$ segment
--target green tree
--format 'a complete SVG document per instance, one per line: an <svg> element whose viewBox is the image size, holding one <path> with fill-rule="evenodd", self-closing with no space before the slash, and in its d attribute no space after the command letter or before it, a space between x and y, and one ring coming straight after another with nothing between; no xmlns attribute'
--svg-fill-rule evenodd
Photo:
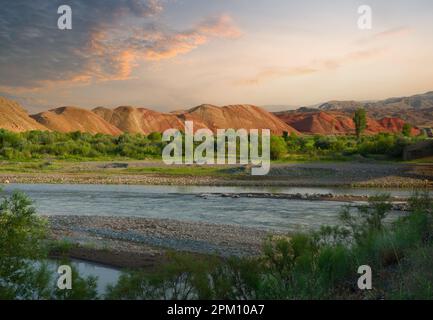
<svg viewBox="0 0 433 320"><path fill-rule="evenodd" d="M355 124L355 129L356 135L358 139L360 138L363 132L366 128L366 122L367 124L366 117L366 113L365 109L361 108L360 108L356 110L354 115L353 120Z"/></svg>
<svg viewBox="0 0 433 320"><path fill-rule="evenodd" d="M162 140L162 134L159 132L153 132L149 134L148 137L149 140L155 142L161 142Z"/></svg>
<svg viewBox="0 0 433 320"><path fill-rule="evenodd" d="M46 220L37 216L31 200L21 193L15 193L11 196L4 199L0 206L0 299L96 299L96 278L81 278L73 267L73 288L65 292L57 289L54 277L57 274L50 271L46 263L47 257L47 248L46 243L47 225Z"/></svg>
<svg viewBox="0 0 433 320"><path fill-rule="evenodd" d="M403 126L402 130L402 134L407 137L410 137L411 135L412 127L409 123L405 123Z"/></svg>
<svg viewBox="0 0 433 320"><path fill-rule="evenodd" d="M278 160L282 158L287 152L287 146L285 140L281 137L275 136L271 136L270 143L270 156L272 160Z"/></svg>
<svg viewBox="0 0 433 320"><path fill-rule="evenodd" d="M18 296L25 297L30 294L33 285L31 280L38 272L33 265L31 261L41 258L44 254L43 248L41 244L45 236L45 222L34 214L34 208L30 207L31 201L20 193L15 193L11 197L4 200L0 206L0 299L13 299Z"/></svg>

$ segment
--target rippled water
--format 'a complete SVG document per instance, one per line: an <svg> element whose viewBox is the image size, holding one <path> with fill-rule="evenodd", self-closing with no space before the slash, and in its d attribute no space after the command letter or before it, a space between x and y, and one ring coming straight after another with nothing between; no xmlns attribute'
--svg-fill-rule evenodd
<svg viewBox="0 0 433 320"><path fill-rule="evenodd" d="M322 193L370 195L385 191L384 190L366 189L317 188L245 187L200 187L103 185L72 185L64 184L60 185L40 184L12 184L6 186L4 190L7 195L16 190L23 191L32 198L39 213L49 215L95 215L118 216L132 216L154 218L166 218L187 221L199 221L220 224L229 224L268 229L287 230L316 228L324 224L335 224L337 215L344 203L328 201L311 201L257 198L225 198L217 196L211 196L202 199L198 194L205 193L275 192L282 193ZM402 196L408 196L412 192L401 190L385 190L393 195Z"/></svg>

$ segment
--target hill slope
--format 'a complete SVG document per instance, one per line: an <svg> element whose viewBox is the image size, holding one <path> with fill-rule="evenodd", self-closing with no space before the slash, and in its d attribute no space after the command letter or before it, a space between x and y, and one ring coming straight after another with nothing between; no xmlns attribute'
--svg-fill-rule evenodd
<svg viewBox="0 0 433 320"><path fill-rule="evenodd" d="M107 122L103 118L88 110L80 108L67 106L69 107L62 107L54 109L31 116L35 120L46 127L54 131L63 132L72 132L77 131L86 132L94 134L99 133L113 135L118 135L122 133L119 129Z"/></svg>
<svg viewBox="0 0 433 320"><path fill-rule="evenodd" d="M294 111L280 112L276 114L279 118L299 131L304 133L328 135L333 134L355 134L355 126L350 114L339 109L338 111L320 111L322 110L304 112ZM367 127L365 131L366 134L376 134L382 132L397 133L401 132L405 123L402 119L396 118L384 118L377 120L371 117L367 117ZM411 134L416 135L420 133L419 129L414 128Z"/></svg>
<svg viewBox="0 0 433 320"><path fill-rule="evenodd" d="M0 128L15 132L20 132L34 130L48 130L46 127L40 124L29 116L25 110L16 102L0 96Z"/></svg>
<svg viewBox="0 0 433 320"><path fill-rule="evenodd" d="M428 127L433 127L433 91L424 94L420 94L407 97L400 97L371 102L341 101L331 101L323 104L318 107L319 110L328 111L338 111L350 114L358 108L365 108L370 116L376 119L387 118L399 118L415 126Z"/></svg>
<svg viewBox="0 0 433 320"><path fill-rule="evenodd" d="M271 113L259 107L251 105L233 105L221 107L205 104L191 109L183 114L186 118L198 120L211 130L215 131L220 128L224 129L229 128L238 129L243 128L248 130L251 129L270 129L272 133L281 135L284 131L289 133L293 132L297 133L297 130L287 124Z"/></svg>
<svg viewBox="0 0 433 320"><path fill-rule="evenodd" d="M153 132L161 132L171 128L183 130L185 121L193 121L195 130L204 128L208 128L214 132L218 129L238 129L242 128L247 129L269 129L276 134L281 134L285 131L290 132L296 132L296 130L289 126L272 114L258 107L250 105L237 105L221 107L210 105L202 105L188 110L178 111L171 113L162 113L143 108L136 108L128 106L111 109L100 107L93 109L93 112L105 119L106 121L115 126L124 132L147 134Z"/></svg>
<svg viewBox="0 0 433 320"><path fill-rule="evenodd" d="M174 114L162 113L143 108L137 108L129 106L122 106L114 109L110 109L102 107L99 107L92 110L95 114L99 115L109 123L124 132L147 134L154 132L162 132L170 128L183 129L183 122Z"/></svg>

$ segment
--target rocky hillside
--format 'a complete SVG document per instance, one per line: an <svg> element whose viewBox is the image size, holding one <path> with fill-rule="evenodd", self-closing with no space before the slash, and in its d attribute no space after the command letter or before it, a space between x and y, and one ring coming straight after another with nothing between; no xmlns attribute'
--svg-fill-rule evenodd
<svg viewBox="0 0 433 320"><path fill-rule="evenodd" d="M364 102L356 101L331 101L321 104L316 107L302 107L296 110L277 112L276 115L285 122L301 132L323 134L346 134L354 132L354 127L352 119L354 111L359 108L366 108L368 115L368 124L367 133L390 132L395 133L401 131L404 124L408 123L415 127L433 127L433 91L408 97L390 98L385 100ZM420 130L414 127L412 134L419 134Z"/></svg>
<svg viewBox="0 0 433 320"><path fill-rule="evenodd" d="M123 106L112 109L101 107L91 110L74 107L63 107L54 109L31 116L16 102L0 97L0 127L17 132L32 130L50 130L64 132L77 131L118 135L124 132L148 134L152 132L162 132L170 128L184 130L185 120L194 121L194 130L208 128L214 132L218 129L234 128L257 129L270 129L273 134L280 135L284 132L292 133L333 134L353 134L355 130L352 119L354 110L361 107L366 109L368 114L367 134L386 132L394 133L401 132L405 122L417 127L433 127L433 91L423 94L400 98L392 98L380 101L370 102L344 101L332 101L313 107L302 107L296 110L271 113L262 108L252 105L230 105L221 107L209 104L205 104L189 109L168 113L163 113L140 107ZM416 135L421 131L414 127L412 134Z"/></svg>
<svg viewBox="0 0 433 320"><path fill-rule="evenodd" d="M118 135L122 133L122 131L116 127L112 125L96 114L86 109L74 107L62 107L54 109L31 116L31 117L42 125L54 131L63 132L72 132L77 131L86 132L94 134L99 133L113 135Z"/></svg>
<svg viewBox="0 0 433 320"><path fill-rule="evenodd" d="M371 102L341 101L333 101L322 104L318 108L319 110L328 111L340 111L349 114L353 113L354 110L361 107L365 108L370 116L375 119L388 118L399 118L415 126L424 127L433 127L433 91L424 94L420 94L407 97L400 97Z"/></svg>
<svg viewBox="0 0 433 320"><path fill-rule="evenodd" d="M250 105L237 105L221 107L210 105L200 105L200 106L187 110L172 112L174 113L162 113L143 108L125 107L119 107L114 109L110 109L99 107L92 111L106 120L106 121L115 126L124 132L147 134L153 132L161 132L167 129L172 128L183 130L185 121L194 121L194 130L207 128L215 132L218 129L226 129L230 128L237 129L241 128L250 129L269 129L275 134L281 134L285 131L290 132L296 132L296 130L289 126L274 115L261 108Z"/></svg>
<svg viewBox="0 0 433 320"><path fill-rule="evenodd" d="M92 111L123 132L148 134L154 132L162 132L170 128L183 129L183 122L176 114L162 113L143 108L137 108L129 106L122 106L114 109L110 109L102 107L95 108Z"/></svg>
<svg viewBox="0 0 433 320"><path fill-rule="evenodd" d="M275 114L282 120L302 133L328 135L333 134L342 135L355 133L355 126L352 119L352 115L341 110L333 111L327 111L317 110L315 111L302 112L296 111L279 112ZM366 134L376 134L382 132L397 133L402 132L405 121L399 118L391 118L387 117L377 120L372 117L367 117L367 127L365 131ZM411 129L414 136L421 132L416 128Z"/></svg>
<svg viewBox="0 0 433 320"><path fill-rule="evenodd" d="M319 105L317 109L327 111L331 110L352 111L360 107L365 108L369 110L374 110L378 109L399 111L404 110L418 110L429 109L433 108L433 91L424 94L420 94L407 97L399 97L389 98L384 100L364 102L358 101L330 101Z"/></svg>
<svg viewBox="0 0 433 320"><path fill-rule="evenodd" d="M0 96L0 127L14 132L20 132L34 130L48 130L46 127L40 124L29 116L25 110L16 102L5 98Z"/></svg>
<svg viewBox="0 0 433 320"><path fill-rule="evenodd" d="M237 129L241 128L250 129L270 129L272 133L281 135L284 132L297 132L297 130L290 126L273 114L259 107L251 105L233 105L221 107L205 104L191 109L181 114L186 118L197 120L213 131L219 128L232 128Z"/></svg>

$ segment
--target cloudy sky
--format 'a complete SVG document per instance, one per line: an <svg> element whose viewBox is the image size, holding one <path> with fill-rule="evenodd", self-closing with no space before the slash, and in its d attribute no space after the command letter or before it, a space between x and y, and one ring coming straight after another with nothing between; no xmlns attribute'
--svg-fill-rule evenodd
<svg viewBox="0 0 433 320"><path fill-rule="evenodd" d="M130 105L148 107L163 111L189 108L204 103L221 105L243 103L262 105L308 105L335 99L365 100L415 94L433 90L433 0L362 0L328 0L122 0L2 0L0 7L0 94L18 100L31 112L66 105L74 105L84 107ZM373 11L373 29L361 31L358 26L358 6L369 4ZM62 3L72 7L72 30L59 30L57 9Z"/></svg>

